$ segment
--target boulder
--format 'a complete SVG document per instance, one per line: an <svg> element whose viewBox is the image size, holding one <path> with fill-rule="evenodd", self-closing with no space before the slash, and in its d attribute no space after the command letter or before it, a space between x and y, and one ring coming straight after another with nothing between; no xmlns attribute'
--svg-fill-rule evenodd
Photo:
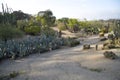
<svg viewBox="0 0 120 80"><path fill-rule="evenodd" d="M102 54L107 58L109 59L113 59L112 60L117 58L118 56L114 53L111 51L106 51Z"/></svg>
<svg viewBox="0 0 120 80"><path fill-rule="evenodd" d="M83 44L83 49L90 49L90 45L89 44L85 44L84 46Z"/></svg>

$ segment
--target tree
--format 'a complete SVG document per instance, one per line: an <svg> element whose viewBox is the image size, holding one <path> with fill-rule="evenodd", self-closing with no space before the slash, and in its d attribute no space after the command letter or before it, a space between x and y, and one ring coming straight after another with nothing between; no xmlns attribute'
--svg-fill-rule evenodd
<svg viewBox="0 0 120 80"><path fill-rule="evenodd" d="M14 20L14 24L16 25L18 20L29 20L31 16L31 15L25 13L20 10L18 11L12 11L14 12L10 14L13 16Z"/></svg>
<svg viewBox="0 0 120 80"><path fill-rule="evenodd" d="M37 19L38 23L39 21L43 27L48 26L53 26L55 22L56 18L57 17L53 16L53 14L51 10L45 10L47 11L42 11L38 12Z"/></svg>

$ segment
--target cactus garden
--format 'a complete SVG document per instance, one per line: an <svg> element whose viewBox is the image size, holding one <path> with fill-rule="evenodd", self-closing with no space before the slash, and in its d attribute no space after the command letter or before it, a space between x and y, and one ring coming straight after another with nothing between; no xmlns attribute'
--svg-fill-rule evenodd
<svg viewBox="0 0 120 80"><path fill-rule="evenodd" d="M22 57L26 56L30 54L37 53L41 53L56 49L60 48L62 46L75 46L79 44L79 42L75 40L69 39L71 38L67 39L61 38L57 38L54 36L49 36L49 37L45 35L41 35L43 36L33 37L35 38L29 38L22 40L9 40L5 43L4 41L0 41L0 59L7 58L12 58L14 59L18 57ZM71 42L72 41L74 42Z"/></svg>
<svg viewBox="0 0 120 80"><path fill-rule="evenodd" d="M62 0L0 0L0 80L120 80L120 9L119 11L120 5L120 0Z"/></svg>

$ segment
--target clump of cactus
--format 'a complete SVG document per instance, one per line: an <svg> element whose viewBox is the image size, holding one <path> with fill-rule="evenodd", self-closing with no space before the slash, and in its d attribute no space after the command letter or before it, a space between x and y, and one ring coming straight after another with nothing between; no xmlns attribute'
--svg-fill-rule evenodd
<svg viewBox="0 0 120 80"><path fill-rule="evenodd" d="M10 58L15 59L18 57L22 57L27 56L30 54L37 53L42 53L48 51L49 51L60 48L62 46L72 46L70 47L75 46L79 44L80 44L80 42L70 38L64 39L66 38L59 38L55 36L50 36L42 35L40 36L31 37L21 40L8 40L7 42L1 41L0 42L0 59L6 58Z"/></svg>
<svg viewBox="0 0 120 80"><path fill-rule="evenodd" d="M0 59L5 58L10 58L15 59L17 57L23 57L33 53L40 53L48 51L51 49L51 50L56 49L63 45L64 45L64 39L60 38L56 38L55 36L51 36L41 35L43 36L36 37L32 37L22 40L9 40L5 43L4 41L0 41Z"/></svg>

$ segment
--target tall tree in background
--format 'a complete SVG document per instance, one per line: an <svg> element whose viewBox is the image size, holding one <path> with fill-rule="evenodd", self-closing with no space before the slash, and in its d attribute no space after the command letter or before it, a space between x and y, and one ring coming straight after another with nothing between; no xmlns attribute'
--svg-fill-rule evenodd
<svg viewBox="0 0 120 80"><path fill-rule="evenodd" d="M20 10L18 11L13 11L13 13L11 14L14 18L14 24L16 25L18 20L29 20L31 16L30 15L25 13Z"/></svg>
<svg viewBox="0 0 120 80"><path fill-rule="evenodd" d="M42 11L38 12L37 19L37 21L39 21L43 27L48 26L46 27L50 26L49 27L54 25L56 18L57 17L53 16L53 14L51 10L45 10L47 11Z"/></svg>

